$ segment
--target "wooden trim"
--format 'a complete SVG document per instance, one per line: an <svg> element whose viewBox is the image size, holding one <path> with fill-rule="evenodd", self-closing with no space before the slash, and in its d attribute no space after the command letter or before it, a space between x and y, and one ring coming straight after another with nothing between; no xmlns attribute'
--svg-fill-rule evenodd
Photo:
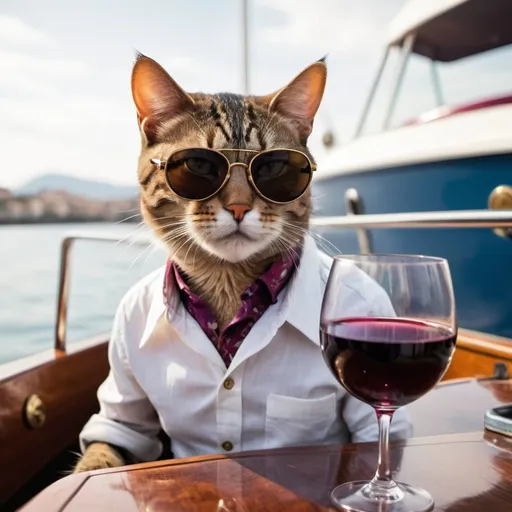
<svg viewBox="0 0 512 512"><path fill-rule="evenodd" d="M50 352L46 352L9 365L9 370L4 372L0 385L0 468L10 468L2 473L0 480L0 507L60 453L76 442L79 432L87 421L99 408L96 396L98 387L108 374L107 341L97 338L77 345L72 352L64 356ZM32 394L38 394L46 409L46 421L41 428L31 429L24 423L23 412L26 398ZM43 361L41 365L30 367L35 361Z"/></svg>
<svg viewBox="0 0 512 512"><path fill-rule="evenodd" d="M17 377L23 373L52 362L62 357L64 357L104 344L108 343L108 337L105 335L101 335L75 342L68 344L69 349L65 352L52 349L47 350L5 363L0 365L0 385L7 380Z"/></svg>
<svg viewBox="0 0 512 512"><path fill-rule="evenodd" d="M510 361L512 361L512 339L469 330L461 329L457 340L457 346L466 350L492 356Z"/></svg>
<svg viewBox="0 0 512 512"><path fill-rule="evenodd" d="M494 372L494 367L497 362L502 362L507 365L510 373L512 374L512 339L464 329L460 329L457 341L457 347L452 362L443 379L448 380L470 378L489 378L493 376Z"/></svg>
<svg viewBox="0 0 512 512"><path fill-rule="evenodd" d="M444 380L438 383L436 387L436 389L440 388L444 388L456 385L469 384L475 381L475 379L470 377L463 377L459 378L452 378L448 380Z"/></svg>

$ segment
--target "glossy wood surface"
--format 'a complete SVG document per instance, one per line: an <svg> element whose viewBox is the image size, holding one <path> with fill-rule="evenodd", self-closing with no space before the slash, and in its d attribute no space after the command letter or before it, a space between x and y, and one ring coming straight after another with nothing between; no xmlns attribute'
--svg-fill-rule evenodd
<svg viewBox="0 0 512 512"><path fill-rule="evenodd" d="M105 340L92 340L86 344L77 345L75 352L70 345L71 353L64 355L51 352L28 358L29 362L23 360L5 365L1 368L0 377L0 469L0 507L34 475L56 456L69 446L75 443L79 432L90 416L99 409L96 397L96 389L108 373L107 346ZM46 422L41 428L31 429L26 426L22 416L26 397L34 393L40 396L46 408Z"/></svg>
<svg viewBox="0 0 512 512"><path fill-rule="evenodd" d="M407 406L414 426L414 436L419 437L445 434L464 433L478 431L484 428L484 414L488 409L512 402L512 380L497 381L499 380L479 381L472 379L462 379L455 381L446 381L440 384L437 388L411 404Z"/></svg>
<svg viewBox="0 0 512 512"><path fill-rule="evenodd" d="M464 377L492 377L494 370L494 366L496 362L502 362L506 364L509 370L509 374L512 375L512 340L505 338L478 332L461 329L457 340L457 347L451 364L443 379L446 380Z"/></svg>
<svg viewBox="0 0 512 512"><path fill-rule="evenodd" d="M230 457L218 456L170 461L88 473L86 481L77 488L77 480L70 480L71 498L62 488L67 479L60 481L57 492L50 487L26 506L22 512L50 512L121 511L125 512L206 511L228 512L321 511L334 510L330 501L330 492L338 484L353 480L371 478L377 462L377 447L373 442L355 445L294 448L237 454ZM512 504L512 443L510 439L481 431L476 433L413 439L405 443L396 443L392 449L392 466L397 479L426 488L434 497L437 511L462 512L510 512Z"/></svg>
<svg viewBox="0 0 512 512"><path fill-rule="evenodd" d="M36 505L39 511L46 511L61 510L58 508L54 508L58 505L61 507L73 498L89 477L89 475L82 472L81 474L71 475L57 481L50 486L38 496L38 501L31 504L31 506Z"/></svg>

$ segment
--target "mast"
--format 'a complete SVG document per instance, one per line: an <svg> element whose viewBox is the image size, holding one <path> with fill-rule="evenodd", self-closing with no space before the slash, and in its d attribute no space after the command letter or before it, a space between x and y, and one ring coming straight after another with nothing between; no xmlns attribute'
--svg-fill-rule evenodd
<svg viewBox="0 0 512 512"><path fill-rule="evenodd" d="M248 0L242 0L242 39L243 63L242 67L243 69L243 84L244 92L247 96L250 92L250 82L249 59L249 40L248 27L249 23L248 16Z"/></svg>

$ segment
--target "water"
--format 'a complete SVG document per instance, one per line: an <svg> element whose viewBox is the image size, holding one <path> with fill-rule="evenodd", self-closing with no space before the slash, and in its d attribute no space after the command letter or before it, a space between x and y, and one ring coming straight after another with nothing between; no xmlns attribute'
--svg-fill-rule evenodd
<svg viewBox="0 0 512 512"><path fill-rule="evenodd" d="M102 233L112 233L125 237L136 231L136 225L104 224L0 226L0 364L12 360L53 347L61 238L69 232ZM143 276L165 263L165 255L161 248L103 242L77 241L72 249L71 280L67 338L68 344L84 338L109 331L117 305L126 291Z"/></svg>

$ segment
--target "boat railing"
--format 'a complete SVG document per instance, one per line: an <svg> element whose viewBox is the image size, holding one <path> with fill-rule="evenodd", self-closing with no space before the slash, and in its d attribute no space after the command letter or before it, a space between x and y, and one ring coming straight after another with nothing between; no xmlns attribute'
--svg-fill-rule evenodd
<svg viewBox="0 0 512 512"><path fill-rule="evenodd" d="M140 245L148 245L152 243L151 239L140 237L125 237L112 234L96 233L78 233L66 235L61 242L60 263L57 304L57 313L55 333L54 349L62 353L66 353L66 341L70 277L71 255L71 250L77 240L84 240L98 242L112 242L117 244Z"/></svg>
<svg viewBox="0 0 512 512"><path fill-rule="evenodd" d="M485 210L464 210L462 211L445 211L381 214L364 214L360 215L352 213L340 216L318 216L311 219L311 226L317 228L346 229L355 229L358 233L360 252L371 252L366 230L371 229L383 229L466 228L485 228L505 230L512 230L512 210L491 211ZM115 242L113 243L149 245L153 240L146 238L124 238L120 236L98 233L100 234L72 234L64 237L61 244L61 252L55 336L55 349L63 353L66 351L66 338L71 254L71 250L75 242L79 240Z"/></svg>
<svg viewBox="0 0 512 512"><path fill-rule="evenodd" d="M512 227L512 210L495 211L477 210L465 210L461 211L449 211L379 214L329 216L315 217L310 222L311 226L319 227L345 229L359 229L414 228L505 228Z"/></svg>

